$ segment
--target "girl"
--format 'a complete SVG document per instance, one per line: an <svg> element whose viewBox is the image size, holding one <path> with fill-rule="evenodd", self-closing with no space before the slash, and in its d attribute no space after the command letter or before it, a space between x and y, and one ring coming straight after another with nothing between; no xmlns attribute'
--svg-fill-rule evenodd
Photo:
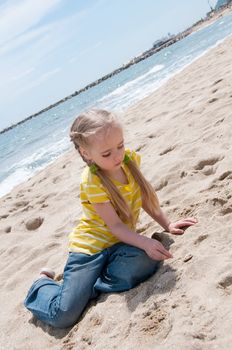
<svg viewBox="0 0 232 350"><path fill-rule="evenodd" d="M94 298L101 292L118 292L128 290L150 277L157 270L160 261L171 258L171 254L159 241L140 235L135 232L141 207L167 231L173 234L184 234L184 227L193 225L198 221L193 218L184 219L171 223L160 207L158 199L152 187L139 170L140 157L135 151L125 150L122 127L113 113L103 110L92 110L78 116L71 127L70 137L83 160L88 165L83 173L80 188L80 197L83 210L83 215L78 225L69 236L69 256L64 271L62 285L53 280L55 273L47 268L42 269L39 278L32 284L25 301L25 306L40 320L55 327L64 328L73 325L78 319L90 299Z"/></svg>

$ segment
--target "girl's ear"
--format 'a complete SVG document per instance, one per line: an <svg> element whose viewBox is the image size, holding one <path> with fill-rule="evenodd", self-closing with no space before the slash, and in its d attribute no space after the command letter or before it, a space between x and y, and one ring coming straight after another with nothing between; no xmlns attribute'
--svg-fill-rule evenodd
<svg viewBox="0 0 232 350"><path fill-rule="evenodd" d="M91 161L91 158L89 153L88 150L80 146L79 149L80 152L83 158L89 161Z"/></svg>

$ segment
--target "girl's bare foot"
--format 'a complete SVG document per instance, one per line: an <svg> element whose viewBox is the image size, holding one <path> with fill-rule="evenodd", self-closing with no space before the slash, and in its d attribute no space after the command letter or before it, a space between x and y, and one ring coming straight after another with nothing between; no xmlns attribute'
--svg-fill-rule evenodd
<svg viewBox="0 0 232 350"><path fill-rule="evenodd" d="M47 267L43 267L40 271L38 279L43 278L47 278L54 279L55 275L55 272L51 269Z"/></svg>

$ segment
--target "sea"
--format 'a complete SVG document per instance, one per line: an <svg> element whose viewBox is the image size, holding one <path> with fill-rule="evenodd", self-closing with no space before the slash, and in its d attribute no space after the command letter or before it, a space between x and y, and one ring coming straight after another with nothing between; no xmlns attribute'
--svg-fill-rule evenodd
<svg viewBox="0 0 232 350"><path fill-rule="evenodd" d="M69 129L74 118L82 111L93 107L109 109L121 113L130 106L152 93L172 77L201 56L219 44L232 34L232 12L226 16L221 17L216 21L191 34L183 39L112 77L47 111L11 129L0 135L0 197L10 192L12 188L26 180L55 160L61 155L69 151L72 146L69 140Z"/></svg>

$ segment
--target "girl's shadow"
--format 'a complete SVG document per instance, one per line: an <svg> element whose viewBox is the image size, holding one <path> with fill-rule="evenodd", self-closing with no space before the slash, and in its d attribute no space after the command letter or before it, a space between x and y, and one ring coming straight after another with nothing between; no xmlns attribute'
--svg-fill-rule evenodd
<svg viewBox="0 0 232 350"><path fill-rule="evenodd" d="M129 310L133 312L137 308L139 304L143 304L150 298L155 295L158 295L172 291L176 283L176 271L168 264L168 260L164 261L166 262L161 261L157 270L154 275L144 282L135 288L125 294L125 296ZM157 240L161 242L168 251L170 247L175 241L164 231L162 232L154 232L151 237L152 238Z"/></svg>
<svg viewBox="0 0 232 350"><path fill-rule="evenodd" d="M144 282L140 284L136 287L128 291L119 293L114 293L115 295L119 294L125 299L127 303L128 308L132 313L141 303L143 304L150 298L156 294L161 294L166 293L172 290L176 283L176 274L175 270L168 263L166 260L165 263L161 262L159 264L156 273ZM168 251L170 247L175 241L164 231L162 232L154 232L151 237L161 242ZM107 300L109 293L105 294L101 294L98 299L98 303L103 303Z"/></svg>
<svg viewBox="0 0 232 350"><path fill-rule="evenodd" d="M114 294L119 294L124 297L127 303L128 308L132 313L141 303L143 304L152 296L156 294L160 294L165 293L172 290L175 285L176 281L176 277L175 270L167 263L160 262L157 271L154 275L144 282L140 284L136 287L128 291ZM47 325L37 319L36 317L32 316L32 318L28 321L36 327L40 327L46 333L58 339L61 339L65 337L69 334L73 327L77 326L77 324L71 327L64 329L57 329ZM170 236L164 232L154 232L151 237L159 241L163 244L166 249L169 249L171 245L174 241ZM107 299L109 295L108 293L105 294L101 294L97 299L91 300L79 320L79 323L89 309L90 308L97 303L104 303Z"/></svg>
<svg viewBox="0 0 232 350"><path fill-rule="evenodd" d="M29 321L29 323L33 324L36 328L37 327L41 328L44 332L57 339L61 339L67 336L68 332L69 333L73 326L65 329L55 328L46 324L39 320L34 316L33 315Z"/></svg>

